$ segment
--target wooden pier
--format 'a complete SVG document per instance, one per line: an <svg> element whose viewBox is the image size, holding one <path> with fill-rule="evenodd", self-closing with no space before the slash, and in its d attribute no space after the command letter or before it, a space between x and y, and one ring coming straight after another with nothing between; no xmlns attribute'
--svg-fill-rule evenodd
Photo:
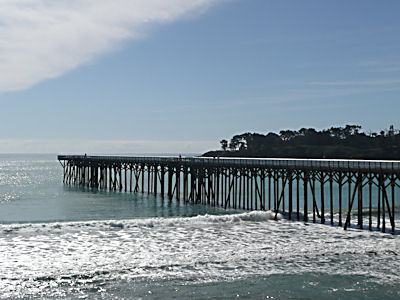
<svg viewBox="0 0 400 300"><path fill-rule="evenodd" d="M390 226L391 233L395 233L396 196L400 183L400 161L334 160L282 159L209 158L193 157L188 158L172 157L136 157L114 156L59 155L58 159L63 167L63 180L64 184L116 191L150 193L172 200L204 204L228 208L247 210L267 210L287 214L288 219L309 221L309 215L313 222L327 223L340 226L346 229L353 223L360 228L377 229L384 231Z"/></svg>

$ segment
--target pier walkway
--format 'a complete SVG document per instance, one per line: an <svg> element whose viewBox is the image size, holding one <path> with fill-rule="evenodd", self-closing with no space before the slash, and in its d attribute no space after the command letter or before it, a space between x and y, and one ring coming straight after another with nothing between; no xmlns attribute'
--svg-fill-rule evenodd
<svg viewBox="0 0 400 300"><path fill-rule="evenodd" d="M309 221L334 224L346 228L351 225L352 217L356 219L356 225L362 228L366 227L370 229L376 228L385 232L388 224L393 234L395 230L396 197L400 184L400 161L301 159L275 159L180 157L144 157L110 156L59 155L58 159L63 167L63 180L65 184L117 191L151 193L179 201L199 203L227 208L250 210L271 210L287 214L289 219Z"/></svg>

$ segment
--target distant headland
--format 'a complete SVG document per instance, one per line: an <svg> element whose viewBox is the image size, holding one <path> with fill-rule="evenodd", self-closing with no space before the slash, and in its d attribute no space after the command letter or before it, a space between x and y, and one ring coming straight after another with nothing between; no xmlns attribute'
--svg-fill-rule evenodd
<svg viewBox="0 0 400 300"><path fill-rule="evenodd" d="M344 127L333 127L319 131L313 128L303 128L299 130L283 130L278 133L270 132L266 134L254 133L245 133L233 136L229 141L224 139L220 141L221 146L221 150L210 151L204 154L205 157L260 157L289 158L332 159L336 158L341 159L367 159L396 160L400 160L400 130L396 130L392 124L387 130L383 130L378 133L374 132L366 133L362 131L362 127L358 125L347 125Z"/></svg>

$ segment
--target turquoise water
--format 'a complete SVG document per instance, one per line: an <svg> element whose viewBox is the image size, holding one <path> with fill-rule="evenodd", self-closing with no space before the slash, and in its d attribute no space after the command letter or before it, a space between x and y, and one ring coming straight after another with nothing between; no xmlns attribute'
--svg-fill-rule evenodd
<svg viewBox="0 0 400 300"><path fill-rule="evenodd" d="M80 298L159 299L174 298L221 299L242 298L246 299L289 298L302 299L339 298L346 299L375 298L396 299L400 298L400 236L353 229L345 232L340 228L317 224L305 224L301 222L291 222L280 216L278 221L273 221L274 214L270 212L242 212L164 200L151 195L96 191L62 185L62 169L54 155L0 155L0 277L0 298Z"/></svg>

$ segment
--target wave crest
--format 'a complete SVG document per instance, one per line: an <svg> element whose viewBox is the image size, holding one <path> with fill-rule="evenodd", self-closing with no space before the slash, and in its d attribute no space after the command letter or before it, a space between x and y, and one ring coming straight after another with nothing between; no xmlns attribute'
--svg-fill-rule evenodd
<svg viewBox="0 0 400 300"><path fill-rule="evenodd" d="M127 228L142 227L160 227L191 226L206 224L219 224L228 223L251 222L267 222L275 219L275 213L271 211L254 211L250 212L247 212L235 214L213 215L208 214L189 217L177 217L163 218L159 217L139 219L114 220L92 221L64 222L38 223L14 224L0 224L0 232L3 234L21 233L27 231L33 231L37 232L44 231L73 231L86 228L93 229L97 228L102 229L119 230ZM284 217L278 213L276 217L279 220Z"/></svg>

